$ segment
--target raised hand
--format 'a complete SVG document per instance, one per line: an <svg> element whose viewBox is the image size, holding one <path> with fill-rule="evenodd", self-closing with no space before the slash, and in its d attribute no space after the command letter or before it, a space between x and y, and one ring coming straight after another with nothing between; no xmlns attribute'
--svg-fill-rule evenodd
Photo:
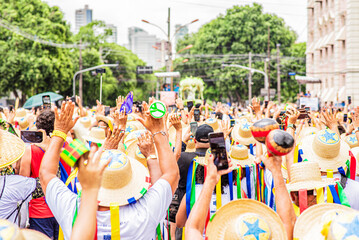
<svg viewBox="0 0 359 240"><path fill-rule="evenodd" d="M357 107L354 109L354 113L352 117L352 122L353 120L352 124L354 128L354 129L358 129L359 125L359 107Z"/></svg>
<svg viewBox="0 0 359 240"><path fill-rule="evenodd" d="M55 117L54 130L57 130L62 132L66 134L71 130L77 121L78 117L74 119L73 120L73 116L75 105L71 100L66 102L64 101L61 106L61 111L59 112L56 106L54 109Z"/></svg>
<svg viewBox="0 0 359 240"><path fill-rule="evenodd" d="M256 116L257 115L261 115L262 113L260 105L260 100L255 97L255 98L252 99L252 103L250 107Z"/></svg>
<svg viewBox="0 0 359 240"><path fill-rule="evenodd" d="M112 135L110 130L108 130L107 136L108 136L105 141L103 147L105 150L110 149L118 149L118 146L120 142L124 135L124 131L120 129L116 126L115 126L113 130Z"/></svg>
<svg viewBox="0 0 359 240"><path fill-rule="evenodd" d="M120 109L122 105L125 100L126 99L122 96L118 96L118 98L116 100L116 106L117 110L121 110Z"/></svg>
<svg viewBox="0 0 359 240"><path fill-rule="evenodd" d="M292 109L287 110L286 114L288 117L288 122L289 124L293 124L293 126L296 122L300 114L300 112L295 109L290 108Z"/></svg>
<svg viewBox="0 0 359 240"><path fill-rule="evenodd" d="M181 117L180 116L176 114L172 114L169 118L169 120L171 124L176 130L177 131L182 129Z"/></svg>
<svg viewBox="0 0 359 240"><path fill-rule="evenodd" d="M104 107L97 99L96 101L97 105L96 112L97 115L104 115L104 111L105 111Z"/></svg>
<svg viewBox="0 0 359 240"><path fill-rule="evenodd" d="M115 126L116 126L120 129L124 130L127 122L127 118L128 116L126 112L126 109L120 113L119 112L118 110L114 112L111 116L114 120L114 122Z"/></svg>
<svg viewBox="0 0 359 240"><path fill-rule="evenodd" d="M337 132L338 134L338 123L336 117L337 111L333 111L335 112L333 114L332 111L328 109L326 109L322 111L322 121L327 127L333 131Z"/></svg>
<svg viewBox="0 0 359 240"><path fill-rule="evenodd" d="M147 130L148 130L153 134L160 131L165 131L165 125L163 119L158 119L154 118L150 115L149 108L148 104L145 102L144 101L142 105L143 107L143 118L141 117L136 117L136 120L140 121Z"/></svg>
<svg viewBox="0 0 359 240"><path fill-rule="evenodd" d="M230 127L229 121L223 121L223 119L220 123L220 127L221 131L225 134L224 135L225 140L229 135L231 132L233 128L234 127Z"/></svg>
<svg viewBox="0 0 359 240"><path fill-rule="evenodd" d="M207 179L214 182L216 184L219 180L221 176L227 174L233 170L233 168L232 170L233 165L230 159L228 160L229 168L225 170L219 170L218 172L217 168L214 163L214 156L212 153L209 157L207 167L207 177L205 181L207 181Z"/></svg>
<svg viewBox="0 0 359 240"><path fill-rule="evenodd" d="M145 133L141 135L138 139L138 145L141 152L146 158L150 156L151 155L155 155L156 153L153 141L152 136L150 132L146 131Z"/></svg>
<svg viewBox="0 0 359 240"><path fill-rule="evenodd" d="M182 110L184 107L183 102L181 98L177 98L176 101L176 106L177 108Z"/></svg>

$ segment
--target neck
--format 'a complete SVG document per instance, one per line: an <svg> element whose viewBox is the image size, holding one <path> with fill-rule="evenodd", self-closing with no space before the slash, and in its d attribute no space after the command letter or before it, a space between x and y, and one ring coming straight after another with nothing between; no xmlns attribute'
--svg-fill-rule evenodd
<svg viewBox="0 0 359 240"><path fill-rule="evenodd" d="M99 206L98 207L98 211L108 211L111 209L109 207Z"/></svg>

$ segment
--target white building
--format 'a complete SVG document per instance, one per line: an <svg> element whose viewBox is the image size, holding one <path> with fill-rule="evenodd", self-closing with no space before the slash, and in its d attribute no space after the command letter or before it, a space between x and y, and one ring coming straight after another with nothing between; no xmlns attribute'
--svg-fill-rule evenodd
<svg viewBox="0 0 359 240"><path fill-rule="evenodd" d="M307 60L307 76L321 79L322 84L307 84L307 90L311 91L312 96L317 96L321 98L322 102L327 101L340 102L346 100L347 96L351 96L355 106L359 104L359 0L308 0L308 34L306 60Z"/></svg>
<svg viewBox="0 0 359 240"><path fill-rule="evenodd" d="M142 29L137 27L132 27L128 29L128 38L129 40L128 49L135 53L141 59L146 62L147 66L153 66L153 69L157 69L161 67L161 50L157 46L160 41L155 35L151 35Z"/></svg>
<svg viewBox="0 0 359 240"><path fill-rule="evenodd" d="M91 22L92 22L92 9L89 9L88 5L85 5L84 9L79 9L75 11L75 33L78 33L80 29L80 27L84 26Z"/></svg>
<svg viewBox="0 0 359 240"><path fill-rule="evenodd" d="M107 37L107 42L112 43L117 43L117 33L118 35L117 27L115 25L111 24L107 24L106 27L107 28L112 30L112 35Z"/></svg>

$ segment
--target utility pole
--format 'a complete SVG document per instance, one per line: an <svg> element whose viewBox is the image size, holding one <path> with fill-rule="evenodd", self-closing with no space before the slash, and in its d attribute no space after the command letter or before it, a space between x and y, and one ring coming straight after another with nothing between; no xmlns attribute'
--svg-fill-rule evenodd
<svg viewBox="0 0 359 240"><path fill-rule="evenodd" d="M265 78L265 81L264 85L266 90L267 88L267 98L268 102L270 98L269 93L270 95L270 90L268 89L270 89L268 85L269 85L268 76L266 80ZM268 75L267 62L268 58L266 58L264 62L265 75L269 76Z"/></svg>
<svg viewBox="0 0 359 240"><path fill-rule="evenodd" d="M81 71L79 78L79 96L81 100L82 102L83 100L83 76ZM79 52L79 70L80 72L83 68L82 55L82 39L80 39Z"/></svg>
<svg viewBox="0 0 359 240"><path fill-rule="evenodd" d="M248 98L249 102L251 101L252 97L252 72L250 71L249 70L248 86ZM252 60L252 55L250 51L249 53L249 68L251 68Z"/></svg>
<svg viewBox="0 0 359 240"><path fill-rule="evenodd" d="M281 75L280 70L280 45L281 44L277 43L277 72L277 92L278 104L281 104L281 82L280 73Z"/></svg>
<svg viewBox="0 0 359 240"><path fill-rule="evenodd" d="M172 72L172 46L170 36L170 8L168 8L168 22L167 20L168 25L168 29L167 33L168 39L168 53L167 68L167 72ZM173 78L172 76L170 81L171 91L173 91Z"/></svg>
<svg viewBox="0 0 359 240"><path fill-rule="evenodd" d="M268 40L267 51L267 55L268 63L266 67L267 71L268 79L268 87L267 89L268 93L267 91L268 97L268 101L270 101L270 63L269 65L270 57L270 26L268 26Z"/></svg>

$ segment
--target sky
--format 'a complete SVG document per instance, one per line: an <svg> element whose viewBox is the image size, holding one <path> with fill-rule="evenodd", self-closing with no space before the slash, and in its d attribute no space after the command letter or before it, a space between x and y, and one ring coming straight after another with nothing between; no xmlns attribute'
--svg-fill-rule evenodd
<svg viewBox="0 0 359 240"><path fill-rule="evenodd" d="M171 7L171 32L173 33L175 23L183 25L188 23L195 19L199 19L198 22L189 25L189 32L196 32L203 24L207 23L221 14L225 14L226 9L230 8L235 5L246 5L255 2L262 4L265 12L274 13L283 18L288 26L295 30L298 35L298 42L306 41L307 35L307 0L244 0L246 1L238 0L44 0L51 6L59 6L64 13L65 18L71 25L71 30L74 31L75 25L75 9L84 8L85 3L89 5L89 8L93 10L93 20L102 20L109 24L113 24L117 26L118 32L118 44L122 45L128 43L128 28L134 26L142 28L150 34L154 34L161 39L165 39L165 34L155 27L140 21L143 19L158 25L167 31L167 20L168 8Z"/></svg>

